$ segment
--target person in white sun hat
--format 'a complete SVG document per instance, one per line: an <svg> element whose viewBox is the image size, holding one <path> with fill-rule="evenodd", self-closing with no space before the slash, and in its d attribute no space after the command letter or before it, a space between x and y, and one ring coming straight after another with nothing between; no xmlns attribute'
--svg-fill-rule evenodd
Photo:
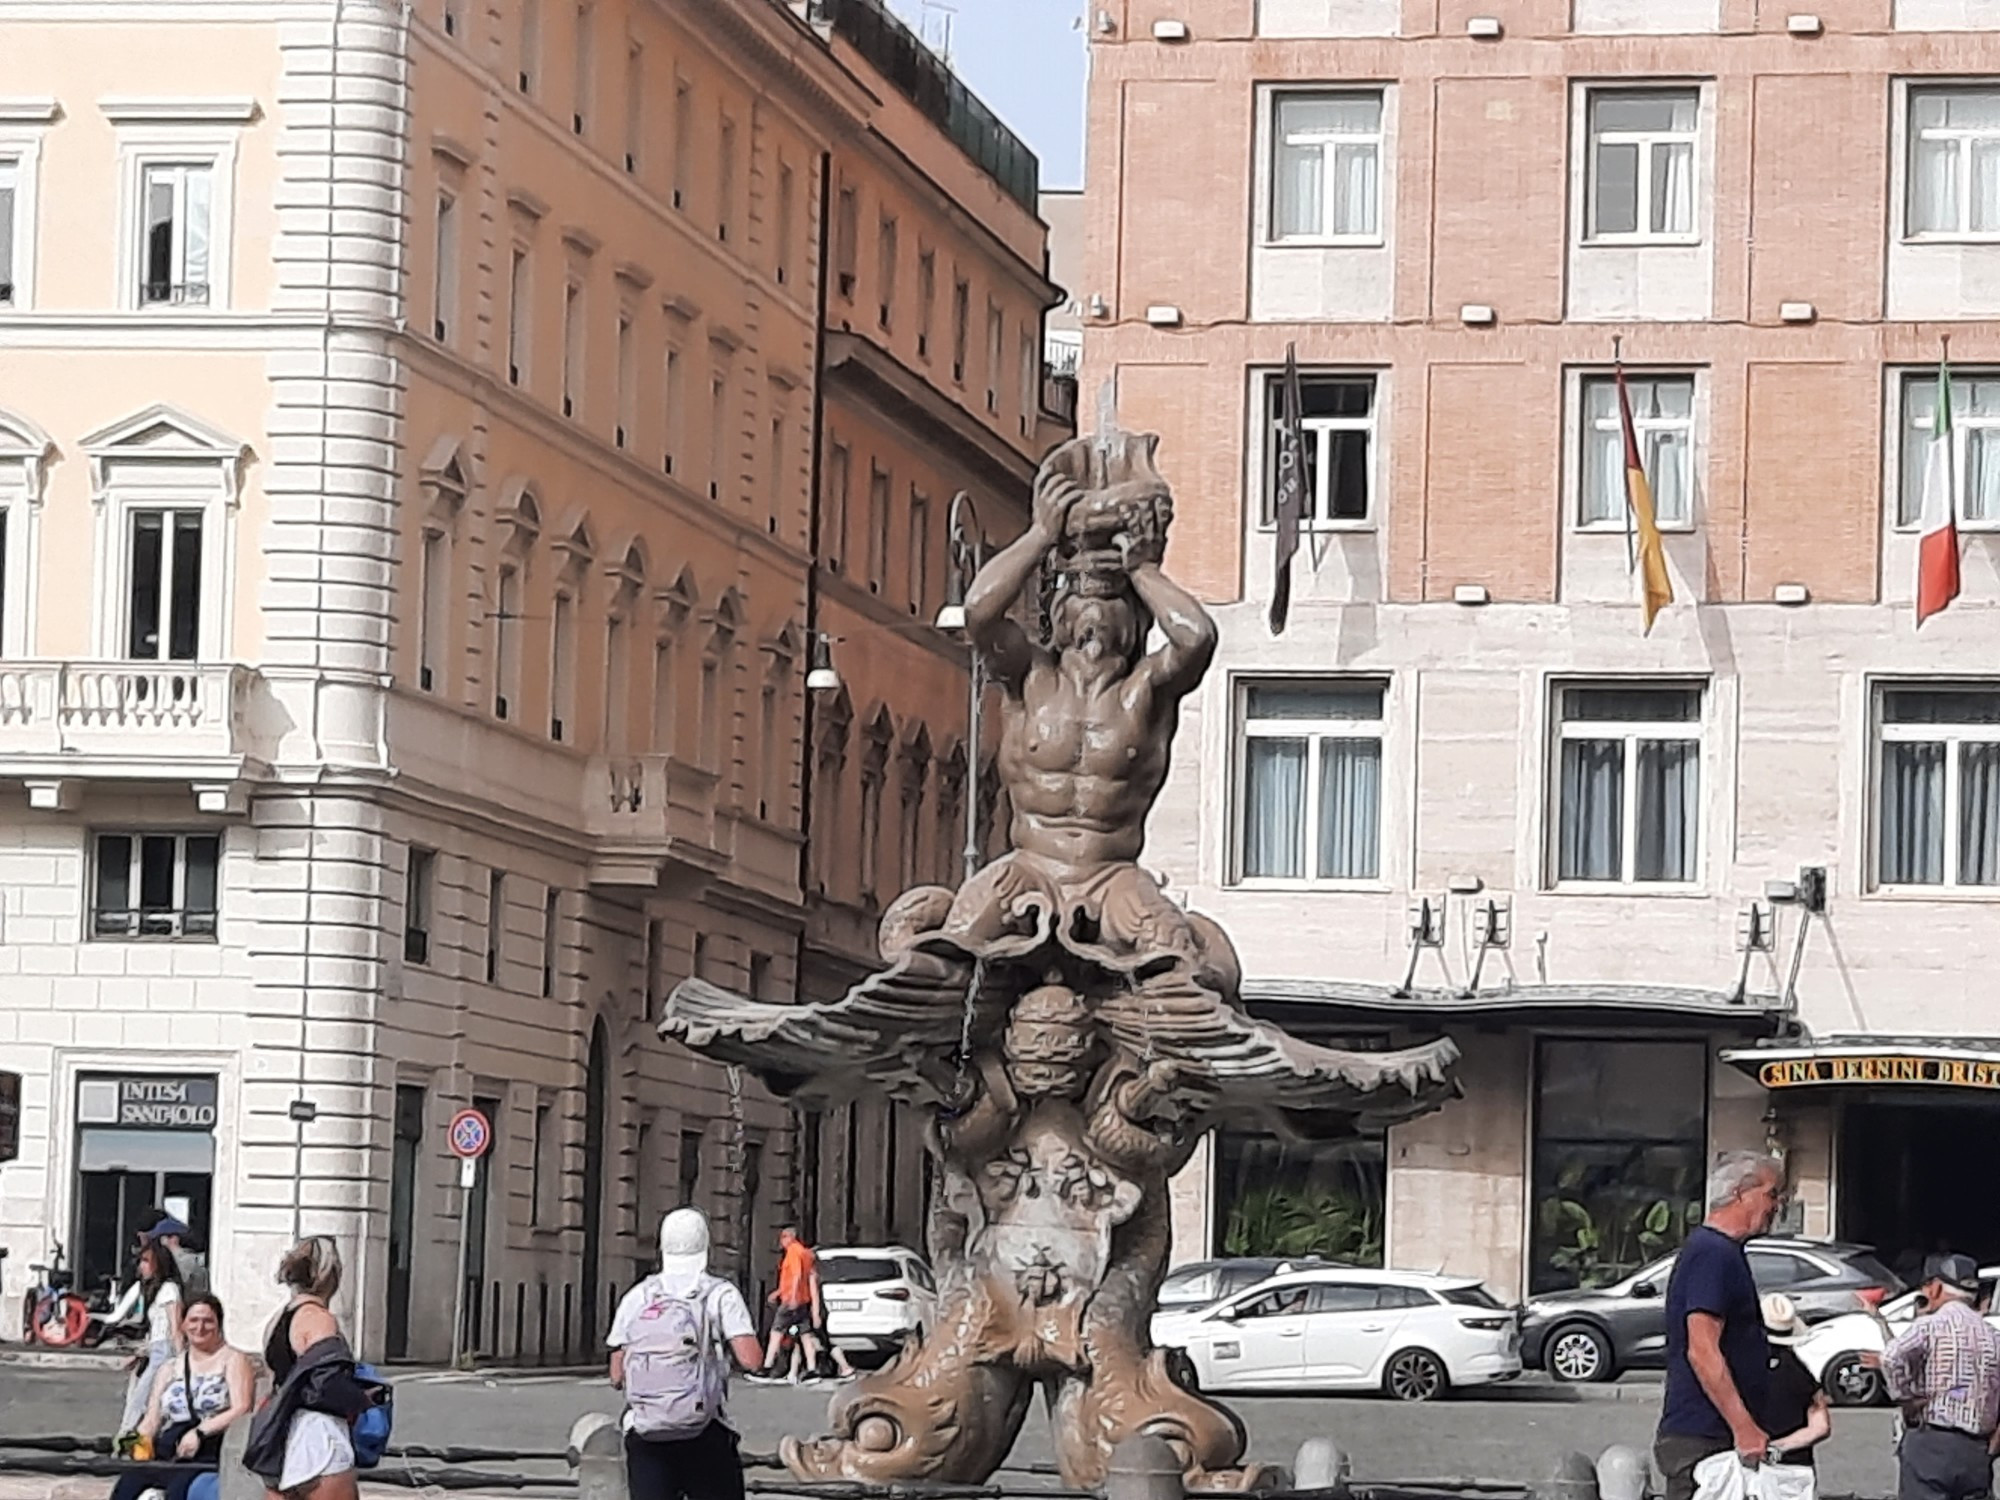
<svg viewBox="0 0 2000 1500"><path fill-rule="evenodd" d="M1831 1433L1830 1401L1826 1393L1794 1351L1805 1335L1805 1326L1791 1300L1780 1292L1762 1296L1760 1307L1769 1346L1768 1379L1761 1409L1757 1414L1760 1427L1771 1435L1767 1462L1813 1468L1815 1447Z"/></svg>

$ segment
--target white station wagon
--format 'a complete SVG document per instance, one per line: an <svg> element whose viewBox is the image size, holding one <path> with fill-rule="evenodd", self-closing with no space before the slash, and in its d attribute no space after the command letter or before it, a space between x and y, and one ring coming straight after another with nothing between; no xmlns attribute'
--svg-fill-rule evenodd
<svg viewBox="0 0 2000 1500"><path fill-rule="evenodd" d="M1169 1351L1198 1388L1207 1391L1379 1390L1400 1400L1430 1400L1452 1389L1515 1379L1522 1371L1519 1312L1502 1304L1477 1279L1331 1266L1285 1273L1206 1307L1156 1312L1151 1324L1153 1344Z"/></svg>

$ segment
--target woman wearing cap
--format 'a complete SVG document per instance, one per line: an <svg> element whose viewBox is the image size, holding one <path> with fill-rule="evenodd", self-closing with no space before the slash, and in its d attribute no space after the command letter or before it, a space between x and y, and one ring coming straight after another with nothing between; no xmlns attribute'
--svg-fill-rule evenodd
<svg viewBox="0 0 2000 1500"><path fill-rule="evenodd" d="M710 1236L706 1219L694 1208L680 1208L664 1216L660 1229L661 1270L632 1287L619 1304L608 1337L611 1383L628 1395L623 1425L630 1500L745 1500L738 1440L722 1406L731 1354L740 1370L757 1369L762 1353L747 1305L737 1287L707 1273ZM688 1348L700 1339L706 1346L692 1349L693 1360L666 1335L672 1329Z"/></svg>
<svg viewBox="0 0 2000 1500"><path fill-rule="evenodd" d="M1758 1416L1760 1426L1771 1435L1767 1458L1770 1463L1814 1467L1813 1449L1831 1433L1830 1399L1793 1349L1804 1338L1804 1325L1789 1297L1774 1292L1761 1298L1761 1310L1769 1347L1769 1374L1764 1402Z"/></svg>

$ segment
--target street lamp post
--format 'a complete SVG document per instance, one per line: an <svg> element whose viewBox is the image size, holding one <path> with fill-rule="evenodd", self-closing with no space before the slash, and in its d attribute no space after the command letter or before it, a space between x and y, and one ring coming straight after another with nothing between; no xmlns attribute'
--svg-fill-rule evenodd
<svg viewBox="0 0 2000 1500"><path fill-rule="evenodd" d="M956 492L948 510L947 528L951 555L947 600L935 622L942 630L961 631L967 628L965 597L971 582L983 562L981 534L976 509L967 491ZM968 741L965 798L966 827L963 854L963 879L969 882L980 866L982 852L979 845L979 779L984 682L982 661L976 645L968 641L969 669Z"/></svg>

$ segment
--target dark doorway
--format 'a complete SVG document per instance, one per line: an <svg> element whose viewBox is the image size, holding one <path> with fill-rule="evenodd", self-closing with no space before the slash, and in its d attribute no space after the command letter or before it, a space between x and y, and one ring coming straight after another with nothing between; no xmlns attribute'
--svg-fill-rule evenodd
<svg viewBox="0 0 2000 1500"><path fill-rule="evenodd" d="M608 1327L608 1311L599 1305L608 1057L608 1040L602 1018L593 1023L589 1047L585 1096L582 1197L583 1255L580 1280L585 1350L595 1350Z"/></svg>
<svg viewBox="0 0 2000 1500"><path fill-rule="evenodd" d="M1926 1254L1946 1249L1971 1255L1983 1265L2000 1258L2000 1158L1968 1146L1988 1139L2000 1117L1992 1105L1968 1104L1947 1097L1934 1099L1856 1100L1843 1108L1839 1140L1837 1217L1841 1237L1875 1246L1879 1258L1907 1279L1914 1279Z"/></svg>
<svg viewBox="0 0 2000 1500"><path fill-rule="evenodd" d="M425 1091L421 1085L397 1085L395 1098L389 1238L388 1298L385 1350L390 1360L408 1359L416 1195L421 1153Z"/></svg>

